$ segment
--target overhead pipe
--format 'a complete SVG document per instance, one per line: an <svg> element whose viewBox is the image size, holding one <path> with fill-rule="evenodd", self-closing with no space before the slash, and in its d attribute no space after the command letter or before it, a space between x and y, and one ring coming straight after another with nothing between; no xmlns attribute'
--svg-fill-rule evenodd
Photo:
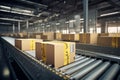
<svg viewBox="0 0 120 80"><path fill-rule="evenodd" d="M19 1L29 4L41 7L45 8L49 6L38 3L26 0L16 0Z"/></svg>

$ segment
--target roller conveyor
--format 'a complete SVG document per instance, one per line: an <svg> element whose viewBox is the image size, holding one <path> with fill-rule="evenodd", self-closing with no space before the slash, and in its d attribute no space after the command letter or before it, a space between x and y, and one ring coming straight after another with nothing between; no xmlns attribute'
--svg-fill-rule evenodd
<svg viewBox="0 0 120 80"><path fill-rule="evenodd" d="M73 79L78 80L120 80L120 64L119 66L120 58L118 57L109 55L107 56L108 55L103 55L98 53L94 53L87 51L80 50L76 52L78 53L76 54L80 54L75 56L75 61L72 63L62 67L56 70L50 68L46 65L39 63L44 67L40 67L40 69L35 68L33 68L37 70L36 71L34 69L34 72L31 72L30 74L35 76L36 75L41 76L42 75L42 76L42 78L37 79L37 78L33 80L38 80L45 79L43 78L47 76L44 76L46 74L44 73L48 74L49 72L49 76L53 76L52 77L48 77L44 80L48 80L52 79L57 80L68 79L75 80ZM32 55L33 57L36 55L33 56L34 51L30 52L32 51L28 51L26 52L30 54L32 53L31 57ZM31 63L38 66L40 66L35 63ZM29 69L27 70L32 69L33 69L31 65L31 68L27 68ZM38 70L43 71L41 74ZM11 41L10 44L15 43ZM49 71L45 69L49 69L50 70L50 74ZM37 72L35 71L39 72L37 74L33 74ZM23 57L21 56L18 60ZM29 57L33 59L35 58ZM63 78L59 77L59 76L63 76L61 77ZM7 40L8 42L10 41L8 40ZM28 63L30 62L28 61L27 61ZM43 74L45 74L43 76L42 74ZM9 39L8 37L7 39ZM25 66L24 64L23 66ZM29 65L27 66L29 67ZM58 76L56 75L60 75ZM52 72L54 73L51 73ZM53 75L50 75L51 74ZM55 77L56 76L58 77Z"/></svg>

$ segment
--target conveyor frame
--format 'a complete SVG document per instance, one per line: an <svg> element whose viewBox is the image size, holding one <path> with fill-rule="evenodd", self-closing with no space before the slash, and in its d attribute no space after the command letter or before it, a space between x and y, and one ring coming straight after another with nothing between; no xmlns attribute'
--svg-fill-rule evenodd
<svg viewBox="0 0 120 80"><path fill-rule="evenodd" d="M52 68L44 64L33 57L27 54L26 54L20 50L16 48L12 45L3 39L1 37L0 40L2 41L2 45L5 52L6 50L6 53L4 54L8 55L9 60L10 59L14 59L21 68L28 78L30 80L62 80L67 79L65 80L69 79L69 77L65 75L64 75Z"/></svg>

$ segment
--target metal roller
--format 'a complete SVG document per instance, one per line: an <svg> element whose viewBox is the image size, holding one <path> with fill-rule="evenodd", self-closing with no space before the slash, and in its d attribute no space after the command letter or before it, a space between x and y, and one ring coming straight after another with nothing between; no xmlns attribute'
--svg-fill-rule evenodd
<svg viewBox="0 0 120 80"><path fill-rule="evenodd" d="M76 71L77 71L87 65L93 62L94 60L95 62L95 59L92 59L88 60L85 62L75 67L69 69L64 73L69 74L71 74L75 72Z"/></svg>
<svg viewBox="0 0 120 80"><path fill-rule="evenodd" d="M99 66L89 73L83 78L81 79L84 80L97 80L100 75L110 66L110 62L105 62Z"/></svg>
<svg viewBox="0 0 120 80"><path fill-rule="evenodd" d="M81 55L75 55L75 59L82 57Z"/></svg>
<svg viewBox="0 0 120 80"><path fill-rule="evenodd" d="M117 80L120 80L120 71L119 74L117 78Z"/></svg>
<svg viewBox="0 0 120 80"><path fill-rule="evenodd" d="M103 75L99 80L115 80L116 78L115 79L117 72L118 74L118 72L120 68L119 64L113 64Z"/></svg>
<svg viewBox="0 0 120 80"><path fill-rule="evenodd" d="M79 80L81 78L86 74L97 66L101 63L102 63L102 60L98 60L96 61L95 61L92 63L82 68L78 71L71 75L72 76L71 79Z"/></svg>
<svg viewBox="0 0 120 80"><path fill-rule="evenodd" d="M77 61L78 61L87 57L81 57L74 60Z"/></svg>
<svg viewBox="0 0 120 80"><path fill-rule="evenodd" d="M86 58L84 59L83 59L79 61L74 62L61 68L58 70L64 71L65 71L65 70L77 65L82 63L88 60L89 59L91 58Z"/></svg>

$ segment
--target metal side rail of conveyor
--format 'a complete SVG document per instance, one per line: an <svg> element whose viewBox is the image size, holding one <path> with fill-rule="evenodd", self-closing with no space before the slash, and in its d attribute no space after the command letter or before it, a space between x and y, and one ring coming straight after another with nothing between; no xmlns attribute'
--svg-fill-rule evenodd
<svg viewBox="0 0 120 80"><path fill-rule="evenodd" d="M46 65L40 61L39 61L33 57L18 49L12 45L2 38L0 38L1 43L2 41L2 46L5 52L5 53L10 60L11 58L15 60L25 74L29 80L68 80L69 78L69 76L61 74L61 73L50 67Z"/></svg>
<svg viewBox="0 0 120 80"><path fill-rule="evenodd" d="M100 53L93 52L84 50L77 49L76 51L76 55L77 55L75 60L76 61L68 65L62 67L57 70L63 73L62 74L69 76L70 76L70 79L73 80L120 80L120 58L112 55L108 55Z"/></svg>

